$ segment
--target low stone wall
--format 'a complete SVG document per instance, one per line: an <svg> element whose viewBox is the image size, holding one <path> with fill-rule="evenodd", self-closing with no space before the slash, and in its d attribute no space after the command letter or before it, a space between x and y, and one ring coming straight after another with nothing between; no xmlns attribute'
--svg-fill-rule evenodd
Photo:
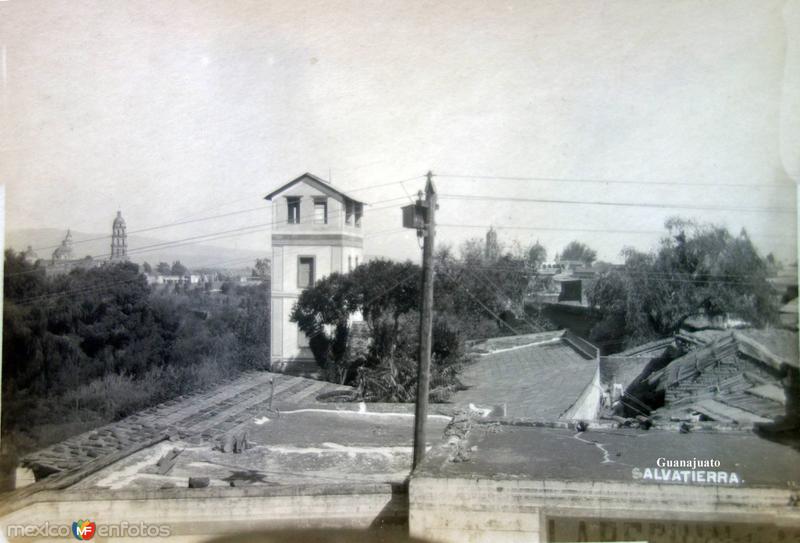
<svg viewBox="0 0 800 543"><path fill-rule="evenodd" d="M131 530L146 527L166 528L171 539L186 541L205 541L221 535L260 530L293 529L363 529L381 527L405 531L407 520L407 493L404 484L368 484L364 485L303 485L271 488L262 486L237 488L212 487L195 489L129 490L96 490L40 492L29 497L11 513L0 519L4 534L20 526L42 527L46 522L50 527L71 526L75 520L87 519L97 523L98 535L102 536L101 527Z"/></svg>

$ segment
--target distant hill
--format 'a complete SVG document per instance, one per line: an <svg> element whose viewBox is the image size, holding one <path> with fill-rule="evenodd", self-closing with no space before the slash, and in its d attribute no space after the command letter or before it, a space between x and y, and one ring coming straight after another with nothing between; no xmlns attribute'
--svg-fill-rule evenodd
<svg viewBox="0 0 800 543"><path fill-rule="evenodd" d="M239 268L251 266L257 258L270 257L267 247L263 252L196 244L192 244L154 248L138 253L134 250L168 242L160 239L132 235L128 237L128 246L131 251L130 260L135 263L149 262L152 266L161 261L171 263L178 260L189 268L213 267L228 268ZM21 251L31 245L39 258L49 259L53 251L62 241L66 233L65 229L42 228L34 229L7 230L5 240L5 247ZM100 258L106 258L110 250L110 239L108 235L79 232L72 230L74 258L82 258L87 255Z"/></svg>

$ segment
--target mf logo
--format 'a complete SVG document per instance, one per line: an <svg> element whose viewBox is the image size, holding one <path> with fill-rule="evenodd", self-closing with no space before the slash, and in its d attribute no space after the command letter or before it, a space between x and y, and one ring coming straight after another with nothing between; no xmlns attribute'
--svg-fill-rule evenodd
<svg viewBox="0 0 800 543"><path fill-rule="evenodd" d="M81 540L90 540L94 537L96 530L96 524L88 520L80 520L72 523L72 532L76 539Z"/></svg>

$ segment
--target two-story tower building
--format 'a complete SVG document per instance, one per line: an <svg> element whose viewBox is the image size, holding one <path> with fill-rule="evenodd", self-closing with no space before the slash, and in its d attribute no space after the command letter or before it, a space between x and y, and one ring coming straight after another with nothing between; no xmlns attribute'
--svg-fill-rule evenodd
<svg viewBox="0 0 800 543"><path fill-rule="evenodd" d="M363 262L363 203L350 197L319 177L305 173L264 197L273 203L271 282L271 358L273 371L314 371L316 366L306 337L289 318L293 307L302 291L332 272L347 273Z"/></svg>

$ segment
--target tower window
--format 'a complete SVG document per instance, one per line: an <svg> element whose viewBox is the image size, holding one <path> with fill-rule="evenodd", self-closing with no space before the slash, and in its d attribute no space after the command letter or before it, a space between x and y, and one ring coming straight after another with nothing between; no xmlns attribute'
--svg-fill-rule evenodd
<svg viewBox="0 0 800 543"><path fill-rule="evenodd" d="M346 211L345 216L345 223L350 226L353 222L354 206L354 202L347 200L345 206Z"/></svg>
<svg viewBox="0 0 800 543"><path fill-rule="evenodd" d="M296 224L300 223L300 197L287 197L288 207L288 224Z"/></svg>
<svg viewBox="0 0 800 543"><path fill-rule="evenodd" d="M361 221L363 213L363 204L359 203L355 203L355 224L356 228L361 226Z"/></svg>
<svg viewBox="0 0 800 543"><path fill-rule="evenodd" d="M326 199L315 199L314 204L314 224L327 224L328 220L327 201Z"/></svg>
<svg viewBox="0 0 800 543"><path fill-rule="evenodd" d="M297 282L298 288L308 288L314 285L315 279L315 261L314 257L301 257L298 258L298 277Z"/></svg>

